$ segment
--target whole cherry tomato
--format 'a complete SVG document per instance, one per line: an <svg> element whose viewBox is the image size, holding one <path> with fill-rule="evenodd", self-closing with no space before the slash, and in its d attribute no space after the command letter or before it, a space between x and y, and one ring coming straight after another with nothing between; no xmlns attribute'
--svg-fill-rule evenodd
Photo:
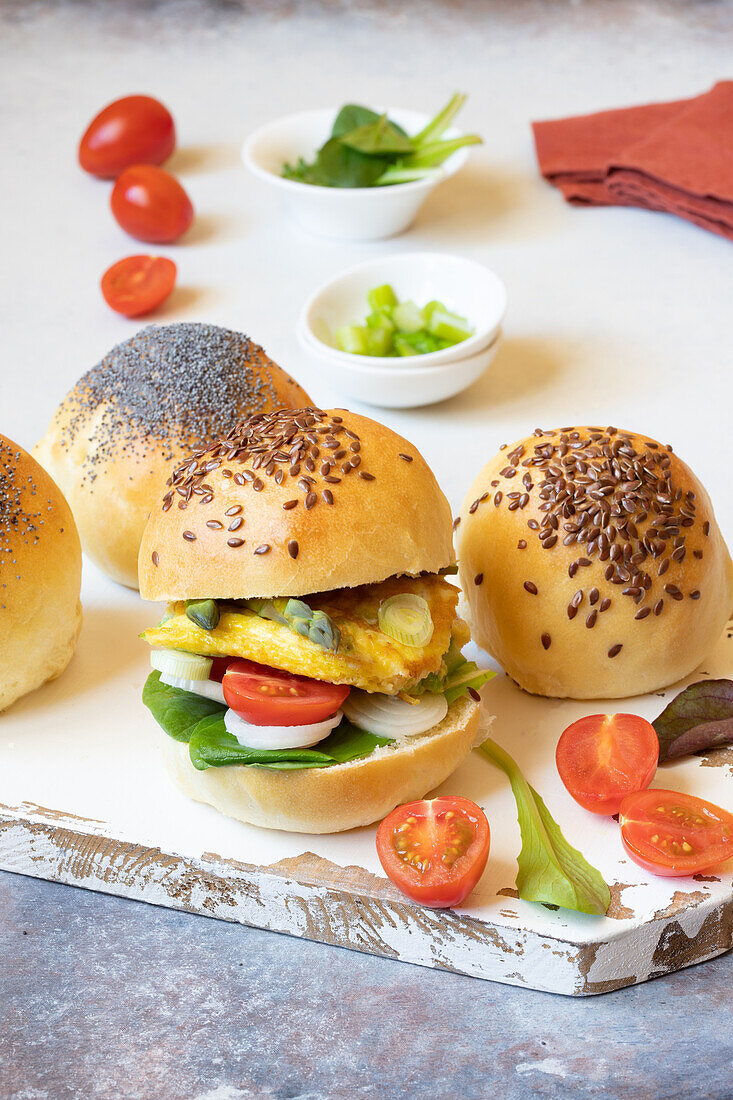
<svg viewBox="0 0 733 1100"><path fill-rule="evenodd" d="M124 258L111 266L104 274L101 281L102 293L107 303L114 311L129 317L136 317L150 312L162 303L172 292L177 274L176 265L168 258L143 255L137 255Z"/></svg>
<svg viewBox="0 0 733 1100"><path fill-rule="evenodd" d="M161 168L149 165L136 165L125 170L118 176L111 194L110 204L113 214L119 225L134 238L151 243L170 243L176 240L190 227L194 215L193 207L185 190L173 176Z"/></svg>
<svg viewBox="0 0 733 1100"><path fill-rule="evenodd" d="M80 142L78 153L79 163L84 170L100 178L114 178L125 168L134 164L160 164L170 156L175 146L175 126L172 116L166 107L156 99L143 95L133 95L116 100L107 106L91 121Z"/></svg>

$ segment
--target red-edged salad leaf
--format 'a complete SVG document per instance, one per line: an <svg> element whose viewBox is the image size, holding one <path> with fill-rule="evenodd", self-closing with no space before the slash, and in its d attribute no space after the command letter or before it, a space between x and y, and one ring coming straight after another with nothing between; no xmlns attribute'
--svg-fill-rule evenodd
<svg viewBox="0 0 733 1100"><path fill-rule="evenodd" d="M692 684L677 695L653 723L660 745L660 763L697 752L733 743L733 681L726 679L711 679Z"/></svg>

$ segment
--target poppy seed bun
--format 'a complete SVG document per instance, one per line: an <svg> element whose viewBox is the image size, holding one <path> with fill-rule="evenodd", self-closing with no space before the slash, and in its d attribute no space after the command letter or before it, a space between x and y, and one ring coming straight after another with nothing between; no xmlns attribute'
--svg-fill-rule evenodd
<svg viewBox="0 0 733 1100"><path fill-rule="evenodd" d="M214 444L184 462L154 508L143 535L139 563L140 592L145 599L167 601L201 597L232 598L291 596L378 582L396 574L435 573L454 562L450 508L433 475L416 448L388 428L368 418L342 410L323 411L311 408L253 416Z"/></svg>
<svg viewBox="0 0 733 1100"><path fill-rule="evenodd" d="M20 697L59 675L66 667L74 651L81 626L80 584L81 578L81 550L78 534L69 506L57 486L32 457L16 444L0 435L0 712Z"/></svg>
<svg viewBox="0 0 733 1100"><path fill-rule="evenodd" d="M143 528L169 472L192 448L213 441L223 424L233 424L250 414L306 404L309 396L244 335L209 324L181 323L164 326L149 326L111 350L103 360L83 376L61 404L33 454L59 484L71 505L86 554L111 578L130 587L137 587L137 559Z"/></svg>
<svg viewBox="0 0 733 1100"><path fill-rule="evenodd" d="M655 691L694 671L718 640L733 606L733 566L706 492L689 468L667 447L636 433L582 427L540 432L502 450L477 476L463 504L457 538L461 583L469 604L473 639L495 656L512 678L529 693L585 699L622 697Z"/></svg>
<svg viewBox="0 0 733 1100"><path fill-rule="evenodd" d="M212 767L202 772L195 769L190 761L188 745L164 735L163 754L170 776L186 796L212 806L229 817L265 828L308 833L332 833L367 825L380 819L398 805L418 799L444 781L464 759L473 746L479 727L479 704L465 696L452 704L444 720L427 733L378 750L364 759L324 768L281 771L249 766Z"/></svg>

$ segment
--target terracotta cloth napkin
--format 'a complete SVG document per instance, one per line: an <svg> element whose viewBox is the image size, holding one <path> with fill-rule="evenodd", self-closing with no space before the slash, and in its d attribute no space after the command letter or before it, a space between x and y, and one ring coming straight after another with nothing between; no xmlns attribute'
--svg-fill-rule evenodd
<svg viewBox="0 0 733 1100"><path fill-rule="evenodd" d="M560 189L567 201L580 205L631 205L673 213L733 240L733 81L724 81L700 97L596 113L591 115L533 124L538 161L544 178Z"/></svg>

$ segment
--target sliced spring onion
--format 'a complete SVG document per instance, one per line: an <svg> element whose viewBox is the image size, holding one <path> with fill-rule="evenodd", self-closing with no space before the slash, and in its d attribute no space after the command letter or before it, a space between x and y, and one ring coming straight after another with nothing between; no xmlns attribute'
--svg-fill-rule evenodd
<svg viewBox="0 0 733 1100"><path fill-rule="evenodd" d="M392 287L388 283L384 285L370 289L367 295L369 307L374 311L378 311L386 308L391 309L397 305L398 300Z"/></svg>
<svg viewBox="0 0 733 1100"><path fill-rule="evenodd" d="M319 723L291 726L271 726L257 725L249 723L234 711L230 709L225 713L224 722L227 732L233 735L242 746L255 749L281 749L307 747L324 740L335 726L342 720L343 714L341 710L331 717Z"/></svg>
<svg viewBox="0 0 733 1100"><path fill-rule="evenodd" d="M364 355L369 354L368 347L368 329L364 326L348 325L337 329L335 335L337 347L341 350L351 354L359 354Z"/></svg>
<svg viewBox="0 0 733 1100"><path fill-rule="evenodd" d="M150 659L152 668L164 675L176 677L194 681L207 681L213 664L211 659L203 656L174 649L151 650Z"/></svg>
<svg viewBox="0 0 733 1100"><path fill-rule="evenodd" d="M444 695L425 694L416 704L394 697L352 689L342 708L347 718L355 725L373 734L398 740L420 734L432 728L444 719L449 707Z"/></svg>
<svg viewBox="0 0 733 1100"><path fill-rule="evenodd" d="M208 679L202 680L188 679L184 677L173 676L162 672L159 680L169 686L176 688L211 699L226 706L223 687L220 682Z"/></svg>
<svg viewBox="0 0 733 1100"><path fill-rule="evenodd" d="M415 333L425 328L425 319L423 315L423 311L416 305L414 301L409 300L400 303L395 306L392 311L392 319L397 329L404 333Z"/></svg>
<svg viewBox="0 0 733 1100"><path fill-rule="evenodd" d="M425 646L431 639L434 628L429 606L425 599L413 593L402 593L383 601L379 608L378 619L380 630L396 641L404 645L419 648Z"/></svg>

